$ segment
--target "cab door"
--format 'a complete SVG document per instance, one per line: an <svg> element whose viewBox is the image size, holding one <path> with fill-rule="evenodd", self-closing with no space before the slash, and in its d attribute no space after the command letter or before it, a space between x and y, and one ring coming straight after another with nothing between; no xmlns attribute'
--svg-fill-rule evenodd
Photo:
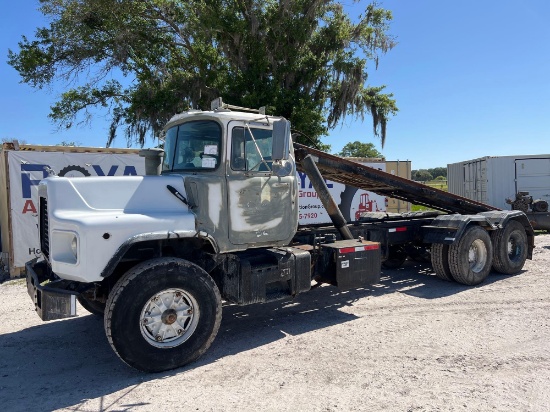
<svg viewBox="0 0 550 412"><path fill-rule="evenodd" d="M229 241L235 245L280 245L289 243L293 237L297 227L297 210L296 197L297 187L295 166L293 158L291 171L286 176L278 177L273 172L273 163L271 159L272 139L272 131L270 125L265 123L247 123L240 121L233 121L228 124L229 145L227 145L228 157L227 178L229 221Z"/></svg>

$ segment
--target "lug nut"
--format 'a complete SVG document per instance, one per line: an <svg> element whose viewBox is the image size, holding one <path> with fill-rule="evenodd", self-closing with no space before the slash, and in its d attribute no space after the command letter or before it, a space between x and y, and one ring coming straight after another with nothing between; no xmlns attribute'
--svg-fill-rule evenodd
<svg viewBox="0 0 550 412"><path fill-rule="evenodd" d="M156 339L156 341L160 342L162 339L160 335L157 335L155 339Z"/></svg>

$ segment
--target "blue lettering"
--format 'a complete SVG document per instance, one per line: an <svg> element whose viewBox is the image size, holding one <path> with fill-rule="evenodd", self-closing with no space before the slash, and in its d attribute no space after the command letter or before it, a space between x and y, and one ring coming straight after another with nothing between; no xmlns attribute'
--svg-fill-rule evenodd
<svg viewBox="0 0 550 412"><path fill-rule="evenodd" d="M301 189L305 189L307 176L305 173L299 172L298 171L298 175L300 180L300 187ZM327 188L333 188L333 183L327 183L329 182L325 179L324 179L327 186ZM309 182L309 184L310 185L307 187L311 189L313 187L311 182Z"/></svg>
<svg viewBox="0 0 550 412"><path fill-rule="evenodd" d="M21 173L21 178L22 190L23 198L31 198L31 186L38 185L43 178L47 178L48 174L46 169L47 165L41 164L21 164L21 172L42 172L42 179L36 179L31 179L30 173Z"/></svg>
<svg viewBox="0 0 550 412"><path fill-rule="evenodd" d="M305 188L306 173L299 172L298 173L300 180L300 188L303 189Z"/></svg>
<svg viewBox="0 0 550 412"><path fill-rule="evenodd" d="M123 174L124 176L128 176L132 175L133 176L137 176L137 172L134 166L125 166L124 172Z"/></svg>
<svg viewBox="0 0 550 412"><path fill-rule="evenodd" d="M98 176L105 176L105 174L102 169L99 165L92 165L93 168ZM116 165L112 165L107 175L108 176L114 176L118 168L118 166Z"/></svg>

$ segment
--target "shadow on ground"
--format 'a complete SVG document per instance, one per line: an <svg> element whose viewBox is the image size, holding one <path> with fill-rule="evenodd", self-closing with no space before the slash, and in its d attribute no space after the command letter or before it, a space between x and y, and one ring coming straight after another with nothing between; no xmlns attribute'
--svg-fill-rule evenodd
<svg viewBox="0 0 550 412"><path fill-rule="evenodd" d="M242 307L236 306L224 306L222 323L218 336L209 351L198 361L186 367L161 374L144 374L129 368L119 360L109 346L104 334L102 318L91 315L42 324L0 336L0 403L8 410L49 410L69 407L122 390L122 395L117 401L117 408L136 409L146 404L124 405L123 397L147 381L183 373L187 370L210 364L221 358L259 347L281 339L288 335L293 336L351 321L358 317L340 310L367 296L375 297L397 292L404 293L423 299L435 299L459 293L470 288L456 283L442 281L434 276L430 265L407 262L403 268L392 270L384 270L379 284L369 288L343 292L333 287L322 287L299 296L294 300ZM481 287L499 280L503 276L491 275ZM111 405L101 403L99 410L108 410ZM20 318L38 316L30 312Z"/></svg>

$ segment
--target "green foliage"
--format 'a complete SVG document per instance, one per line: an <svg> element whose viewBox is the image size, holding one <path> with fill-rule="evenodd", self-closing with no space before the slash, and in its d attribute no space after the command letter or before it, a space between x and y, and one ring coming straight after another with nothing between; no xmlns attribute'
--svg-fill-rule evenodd
<svg viewBox="0 0 550 412"><path fill-rule="evenodd" d="M72 147L77 147L82 145L78 142L72 141L63 141L55 145L57 146Z"/></svg>
<svg viewBox="0 0 550 412"><path fill-rule="evenodd" d="M440 176L442 175L435 177L435 179L433 180L440 181L445 181L446 179L446 177L444 176Z"/></svg>
<svg viewBox="0 0 550 412"><path fill-rule="evenodd" d="M433 180L433 177L431 173L424 169L420 169L412 172L412 178L413 180L422 181L428 181Z"/></svg>
<svg viewBox="0 0 550 412"><path fill-rule="evenodd" d="M339 156L346 157L376 158L385 159L383 155L376 149L373 143L363 143L358 141L347 143L338 154Z"/></svg>
<svg viewBox="0 0 550 412"><path fill-rule="evenodd" d="M441 180L447 180L447 167L436 167L436 168L414 170L413 169L411 173L414 180L419 180L424 181L436 179ZM423 178L416 177L417 175ZM427 178L429 174L430 178ZM443 179L438 179L440 177Z"/></svg>
<svg viewBox="0 0 550 412"><path fill-rule="evenodd" d="M434 178L435 179L437 179L439 177L443 177L443 180L446 180L447 176L447 168L445 167L435 167L437 168L428 169L428 172L431 173Z"/></svg>
<svg viewBox="0 0 550 412"><path fill-rule="evenodd" d="M75 123L90 122L92 108L107 111L112 121L107 144L113 141L120 126L124 128L128 143L137 140L142 146L148 133L158 137L167 120L175 113L191 108L209 109L210 101L219 96L231 104L248 107L270 106L273 113L290 119L294 128L302 131L316 141L349 116L363 119L366 114L372 116L374 132L384 144L387 120L398 111L393 96L383 93L384 86L375 87L367 84L367 64L378 64L379 54L389 51L396 43L387 33L392 14L375 3L369 4L357 21L352 21L339 2L328 0L296 0L292 1L260 0L41 0L41 11L51 23L35 31L35 41L23 36L19 52L9 51L9 62L19 73L23 82L39 89L60 81L66 84L66 90L51 109L50 117L61 127L72 127Z"/></svg>

